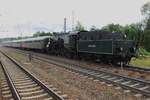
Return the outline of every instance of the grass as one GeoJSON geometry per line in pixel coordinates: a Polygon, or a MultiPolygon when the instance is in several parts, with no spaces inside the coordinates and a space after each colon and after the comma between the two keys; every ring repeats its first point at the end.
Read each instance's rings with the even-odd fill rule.
{"type": "Polygon", "coordinates": [[[150,68],[150,52],[149,52],[142,48],[139,48],[138,53],[139,57],[138,55],[138,58],[132,58],[130,64],[141,67],[146,68],[150,68]]]}
{"type": "Polygon", "coordinates": [[[145,68],[150,68],[150,57],[145,57],[147,58],[143,57],[139,57],[141,58],[133,58],[130,63],[130,64],[134,65],[145,68]]]}

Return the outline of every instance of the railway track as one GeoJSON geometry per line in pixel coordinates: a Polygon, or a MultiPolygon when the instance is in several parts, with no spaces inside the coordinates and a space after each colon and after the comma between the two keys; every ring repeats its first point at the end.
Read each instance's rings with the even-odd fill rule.
{"type": "Polygon", "coordinates": [[[109,73],[104,71],[100,71],[94,70],[90,68],[81,67],[81,66],[72,65],[68,63],[56,60],[57,59],[50,59],[42,58],[40,55],[40,57],[33,55],[34,58],[40,60],[41,62],[41,60],[49,63],[54,64],[58,66],[60,66],[67,69],[80,74],[91,77],[95,80],[105,81],[106,82],[110,84],[114,84],[114,85],[123,87],[125,89],[130,90],[138,94],[138,93],[144,95],[148,97],[150,97],[150,82],[148,81],[146,81],[138,79],[128,77],[112,73],[109,73]]]}
{"type": "Polygon", "coordinates": [[[144,68],[137,66],[129,65],[124,66],[129,70],[135,71],[143,73],[147,72],[150,73],[150,68],[144,68]]]}
{"type": "MultiPolygon", "coordinates": [[[[133,71],[141,73],[150,73],[150,68],[144,68],[137,66],[129,65],[125,65],[123,68],[126,70],[133,71]]],[[[25,51],[17,49],[15,49],[15,52],[25,55],[29,54],[30,53],[33,55],[37,55],[48,59],[52,57],[49,56],[47,56],[44,54],[38,53],[30,51],[25,51]]],[[[115,65],[116,68],[120,68],[120,65],[115,65]]],[[[78,66],[79,66],[79,65],[78,64],[78,66]]]]}
{"type": "MultiPolygon", "coordinates": [[[[55,58],[50,57],[42,55],[42,54],[33,53],[32,55],[33,59],[35,59],[46,62],[62,67],[79,74],[93,78],[94,80],[103,81],[108,82],[106,83],[112,84],[116,86],[119,86],[123,88],[127,91],[133,91],[135,93],[140,95],[141,94],[147,97],[150,97],[150,81],[146,81],[141,79],[132,78],[130,77],[124,76],[117,74],[111,73],[109,72],[96,70],[82,66],[77,65],[68,63],[69,62],[65,62],[61,60],[59,60],[55,58]]],[[[24,51],[20,52],[23,53],[23,52],[24,51]]]]}
{"type": "Polygon", "coordinates": [[[112,84],[116,86],[119,86],[123,88],[127,91],[131,91],[135,93],[136,94],[143,95],[147,97],[150,97],[150,82],[148,81],[143,80],[129,77],[120,75],[118,74],[111,73],[104,71],[100,71],[85,67],[76,65],[75,64],[71,64],[67,62],[50,57],[43,56],[38,54],[32,54],[33,59],[35,59],[46,62],[62,67],[79,74],[93,78],[94,80],[98,80],[108,82],[106,83],[112,84]]]}
{"type": "Polygon", "coordinates": [[[9,87],[4,73],[2,67],[0,63],[0,77],[1,85],[0,83],[1,93],[1,98],[0,99],[6,98],[4,99],[8,100],[11,100],[13,98],[12,95],[12,94],[9,87]]]}
{"type": "Polygon", "coordinates": [[[3,78],[2,87],[2,94],[3,94],[5,98],[15,100],[64,100],[64,98],[56,93],[56,91],[52,90],[48,85],[44,85],[47,83],[44,83],[41,81],[26,69],[15,61],[14,59],[2,52],[1,53],[1,58],[4,57],[1,60],[0,67],[2,67],[4,74],[2,75],[6,78],[3,78]]]}
{"type": "MultiPolygon", "coordinates": [[[[150,69],[146,68],[139,67],[131,65],[126,65],[122,68],[126,69],[124,70],[133,71],[141,73],[150,73],[150,69]]],[[[39,56],[43,58],[50,59],[55,59],[53,57],[47,56],[44,54],[45,55],[41,54],[35,53],[32,52],[32,54],[35,58],[35,56],[39,56]]],[[[116,68],[120,68],[120,65],[115,65],[116,68]]],[[[82,67],[82,66],[70,63],[73,65],[77,66],[82,67]]],[[[59,61],[64,62],[64,61],[59,59],[59,61]]],[[[23,53],[22,51],[21,53],[23,53]]],[[[66,61],[66,63],[67,63],[67,62],[66,61]]],[[[100,65],[100,67],[101,67],[101,66],[100,65]]]]}

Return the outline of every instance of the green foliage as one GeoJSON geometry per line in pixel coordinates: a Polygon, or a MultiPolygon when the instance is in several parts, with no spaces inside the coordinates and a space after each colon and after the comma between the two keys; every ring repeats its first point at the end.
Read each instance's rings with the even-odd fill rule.
{"type": "Polygon", "coordinates": [[[146,27],[145,25],[145,30],[149,30],[150,28],[150,16],[145,23],[146,27]]]}
{"type": "Polygon", "coordinates": [[[19,37],[21,36],[17,37],[16,36],[15,40],[25,39],[26,38],[31,38],[29,36],[19,37]]]}
{"type": "Polygon", "coordinates": [[[53,34],[49,32],[45,33],[47,32],[35,32],[37,33],[33,34],[33,37],[44,36],[51,36],[53,34]]]}
{"type": "Polygon", "coordinates": [[[19,36],[20,37],[15,38],[18,40],[23,38],[19,36]]]}
{"type": "Polygon", "coordinates": [[[75,27],[74,31],[84,31],[85,29],[83,25],[78,21],[76,26],[75,27]]]}
{"type": "Polygon", "coordinates": [[[145,30],[144,33],[143,45],[146,50],[149,51],[150,51],[150,30],[145,30]]]}
{"type": "Polygon", "coordinates": [[[135,58],[137,59],[133,58],[130,63],[131,65],[135,65],[139,67],[148,68],[150,68],[150,58],[148,57],[142,57],[138,58],[135,58]]]}
{"type": "Polygon", "coordinates": [[[141,67],[150,68],[150,52],[147,51],[143,48],[139,48],[138,51],[139,55],[138,58],[132,58],[130,64],[135,65],[141,67]]]}
{"type": "Polygon", "coordinates": [[[150,51],[150,17],[147,21],[146,26],[144,30],[143,39],[143,47],[148,51],[150,51]]]}
{"type": "Polygon", "coordinates": [[[106,31],[111,32],[122,32],[123,31],[123,27],[122,26],[118,24],[112,24],[114,23],[110,24],[109,24],[101,28],[103,29],[100,29],[106,31]]]}
{"type": "Polygon", "coordinates": [[[90,29],[90,31],[92,31],[101,30],[96,27],[97,26],[92,26],[90,29]]]}
{"type": "Polygon", "coordinates": [[[150,68],[150,52],[147,51],[143,48],[139,48],[138,51],[138,56],[139,54],[138,58],[132,58],[130,64],[135,65],[141,67],[150,68]]]}
{"type": "Polygon", "coordinates": [[[141,11],[142,15],[150,16],[150,2],[148,2],[142,6],[141,11]]]}
{"type": "Polygon", "coordinates": [[[150,51],[150,2],[147,2],[147,3],[143,5],[141,9],[141,13],[144,15],[145,19],[143,22],[144,22],[144,26],[143,24],[144,28],[143,38],[142,43],[143,41],[143,47],[148,51],[150,51]]]}
{"type": "Polygon", "coordinates": [[[138,51],[139,55],[146,56],[150,56],[150,52],[147,51],[143,48],[139,48],[138,51]]]}
{"type": "Polygon", "coordinates": [[[141,24],[131,24],[129,25],[125,25],[127,26],[123,27],[123,33],[125,33],[126,34],[128,39],[133,40],[134,40],[139,44],[137,45],[141,45],[141,41],[143,37],[142,36],[143,32],[141,26],[141,24]]]}
{"type": "Polygon", "coordinates": [[[103,27],[101,30],[107,31],[110,32],[119,32],[127,35],[127,39],[134,40],[137,42],[138,42],[142,43],[140,42],[142,39],[141,40],[142,36],[141,37],[142,33],[141,24],[132,24],[124,26],[122,26],[118,24],[108,24],[108,25],[103,27]]]}

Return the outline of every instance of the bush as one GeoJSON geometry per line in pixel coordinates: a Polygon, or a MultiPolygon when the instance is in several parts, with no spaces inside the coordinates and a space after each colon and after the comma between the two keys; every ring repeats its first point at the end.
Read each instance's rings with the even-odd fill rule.
{"type": "Polygon", "coordinates": [[[139,48],[138,50],[138,54],[142,56],[150,56],[150,52],[147,51],[143,48],[139,48]]]}
{"type": "Polygon", "coordinates": [[[145,30],[144,32],[144,36],[143,45],[146,50],[150,52],[150,30],[145,30]]]}

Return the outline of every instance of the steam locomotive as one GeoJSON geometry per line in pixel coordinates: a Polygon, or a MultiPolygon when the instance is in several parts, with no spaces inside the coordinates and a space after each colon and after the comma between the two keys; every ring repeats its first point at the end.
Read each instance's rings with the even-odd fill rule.
{"type": "Polygon", "coordinates": [[[127,40],[124,34],[120,33],[113,33],[102,31],[84,31],[80,32],[68,33],[55,34],[52,36],[46,36],[31,38],[18,40],[8,41],[4,42],[3,45],[5,46],[17,48],[35,50],[39,50],[45,52],[49,54],[64,56],[71,58],[86,59],[96,60],[98,59],[101,61],[113,63],[117,63],[122,62],[125,64],[130,63],[128,62],[132,59],[131,58],[136,56],[136,49],[137,49],[135,41],[131,40],[127,40]]]}

